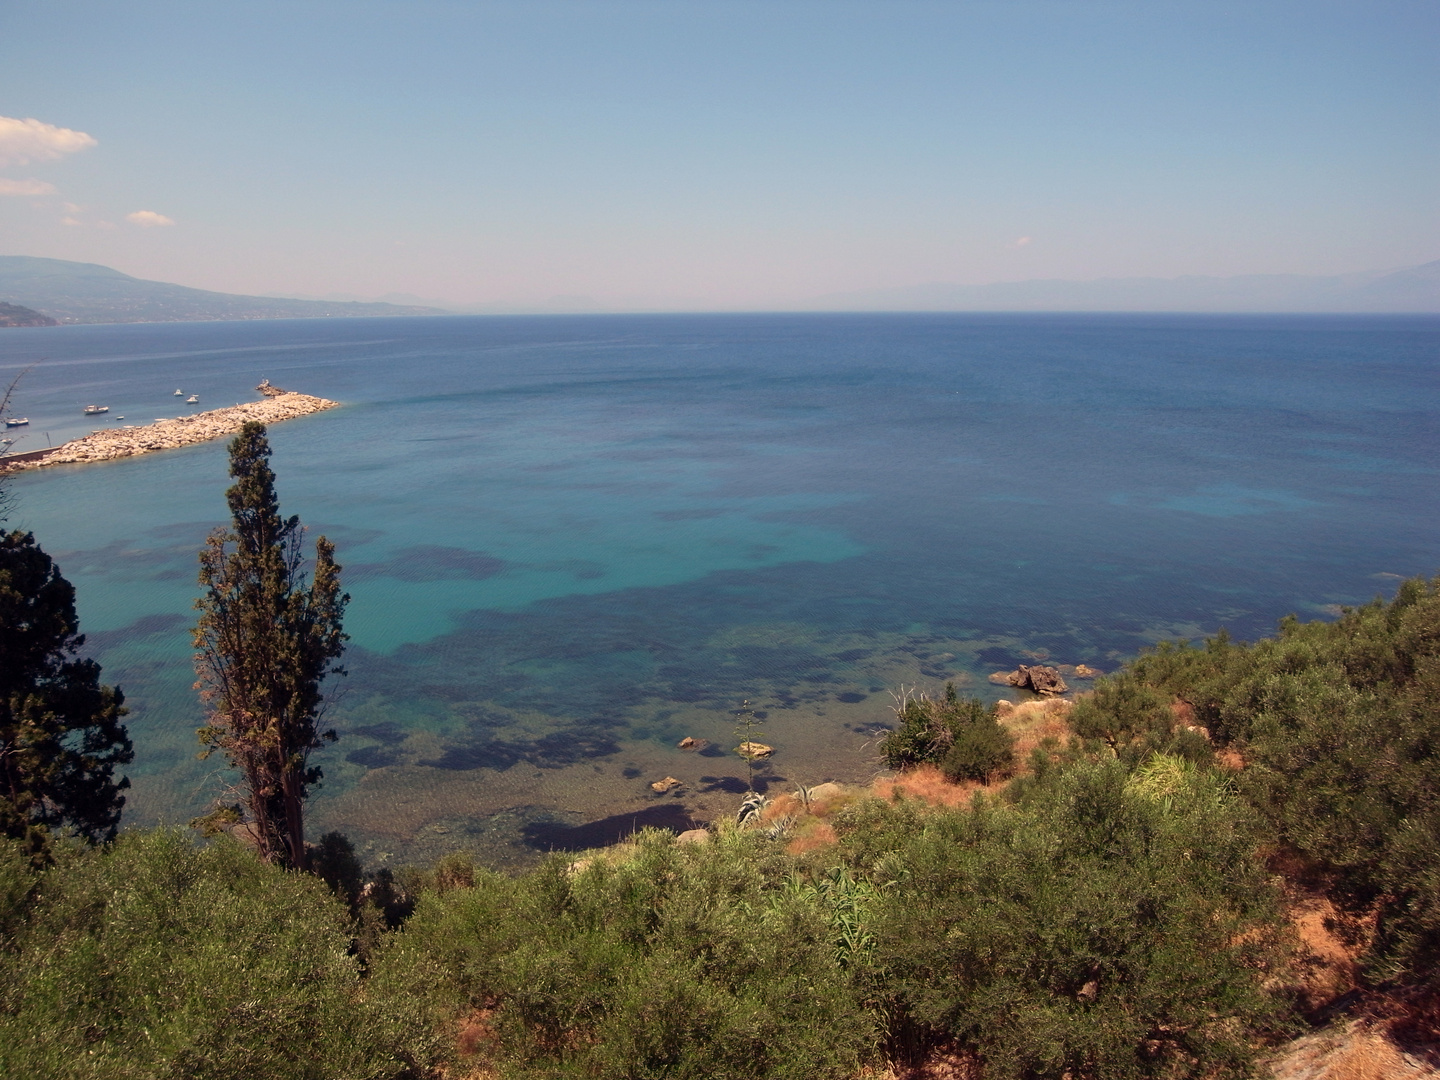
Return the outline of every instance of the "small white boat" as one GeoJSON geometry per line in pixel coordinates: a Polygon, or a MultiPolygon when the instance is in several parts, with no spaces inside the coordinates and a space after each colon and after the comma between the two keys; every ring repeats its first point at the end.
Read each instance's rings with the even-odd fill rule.
{"type": "Polygon", "coordinates": [[[86,405],[83,410],[85,415],[95,415],[108,413],[109,409],[108,406],[96,405],[86,405]]]}
{"type": "Polygon", "coordinates": [[[182,389],[177,389],[172,396],[184,396],[182,389]]]}
{"type": "Polygon", "coordinates": [[[28,425],[31,422],[25,417],[20,418],[10,417],[5,419],[5,427],[15,427],[28,425]]]}
{"type": "Polygon", "coordinates": [[[198,395],[191,395],[186,398],[186,403],[193,404],[198,403],[199,400],[198,395]]]}

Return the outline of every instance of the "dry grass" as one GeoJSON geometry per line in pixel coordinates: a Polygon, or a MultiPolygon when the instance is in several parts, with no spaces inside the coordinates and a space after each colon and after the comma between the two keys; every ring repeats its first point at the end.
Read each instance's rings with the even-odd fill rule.
{"type": "Polygon", "coordinates": [[[1300,950],[1294,961],[1302,999],[1310,1010],[1316,1010],[1355,988],[1357,984],[1359,955],[1362,950],[1356,943],[1346,941],[1337,931],[1341,916],[1326,896],[1314,894],[1298,896],[1290,905],[1287,916],[1299,940],[1300,950]]]}
{"type": "Polygon", "coordinates": [[[888,801],[900,798],[916,799],[933,806],[956,807],[968,805],[975,791],[982,790],[985,786],[977,782],[950,783],[938,767],[930,764],[924,764],[892,776],[878,778],[872,783],[871,795],[888,801]]]}
{"type": "Polygon", "coordinates": [[[837,842],[838,837],[833,828],[828,822],[812,818],[805,822],[797,829],[793,839],[789,843],[786,849],[789,854],[798,856],[813,851],[824,849],[837,842]]]}
{"type": "Polygon", "coordinates": [[[1032,700],[1017,704],[1002,702],[997,712],[997,720],[1016,737],[1014,752],[1017,765],[1023,769],[1033,751],[1051,738],[1062,745],[1072,734],[1067,720],[1074,702],[1063,698],[1051,698],[1044,700],[1032,700]]]}
{"type": "Polygon", "coordinates": [[[1408,1052],[1395,1043],[1385,1028],[1365,1021],[1353,1021],[1344,1027],[1306,1036],[1287,1045],[1270,1063],[1271,1075],[1277,1080],[1432,1080],[1440,1076],[1440,1069],[1420,1055],[1408,1052]]]}
{"type": "Polygon", "coordinates": [[[439,1071],[443,1080],[498,1080],[500,1073],[491,1063],[489,1059],[496,1048],[498,1040],[490,1022],[494,1009],[489,1007],[473,1010],[459,1019],[454,1034],[455,1059],[445,1063],[439,1071]]]}
{"type": "Polygon", "coordinates": [[[931,1051],[922,1062],[905,1065],[892,1063],[881,1069],[866,1067],[858,1075],[856,1080],[982,1080],[983,1068],[973,1053],[949,1047],[942,1047],[931,1051]]]}

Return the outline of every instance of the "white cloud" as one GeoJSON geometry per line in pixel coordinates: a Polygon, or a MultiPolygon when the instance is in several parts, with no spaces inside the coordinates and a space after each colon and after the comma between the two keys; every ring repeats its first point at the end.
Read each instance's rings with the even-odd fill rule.
{"type": "Polygon", "coordinates": [[[0,177],[0,196],[43,196],[56,194],[56,190],[53,185],[43,181],[33,179],[21,180],[16,180],[0,177]]]}
{"type": "Polygon", "coordinates": [[[1028,236],[1023,236],[1014,241],[1013,247],[1023,247],[1028,245],[1032,242],[1032,238],[1028,236]]]}
{"type": "Polygon", "coordinates": [[[66,155],[97,145],[97,140],[86,133],[45,123],[33,118],[22,119],[0,116],[0,166],[58,159],[66,155]]]}
{"type": "Polygon", "coordinates": [[[175,224],[174,220],[164,215],[148,210],[140,210],[126,215],[126,220],[134,224],[144,227],[171,226],[175,224]]]}

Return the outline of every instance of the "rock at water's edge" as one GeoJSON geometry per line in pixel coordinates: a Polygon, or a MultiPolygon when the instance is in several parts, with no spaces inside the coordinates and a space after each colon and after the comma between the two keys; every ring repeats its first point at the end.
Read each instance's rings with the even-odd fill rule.
{"type": "Polygon", "coordinates": [[[1052,667],[1038,665],[1034,666],[1020,665],[1016,671],[1005,677],[1007,683],[1018,688],[1029,689],[1037,693],[1051,695],[1064,693],[1069,689],[1057,670],[1052,667]]]}

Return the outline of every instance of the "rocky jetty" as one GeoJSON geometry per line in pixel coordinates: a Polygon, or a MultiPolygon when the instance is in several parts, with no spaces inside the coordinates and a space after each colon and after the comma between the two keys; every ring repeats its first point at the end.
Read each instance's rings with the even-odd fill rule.
{"type": "Polygon", "coordinates": [[[101,462],[202,443],[234,434],[248,421],[259,421],[267,425],[336,407],[338,402],[299,393],[285,391],[270,385],[268,380],[256,388],[265,396],[263,400],[171,419],[162,419],[148,425],[107,429],[66,443],[49,451],[21,454],[0,460],[0,468],[29,469],[53,465],[101,462]]]}

